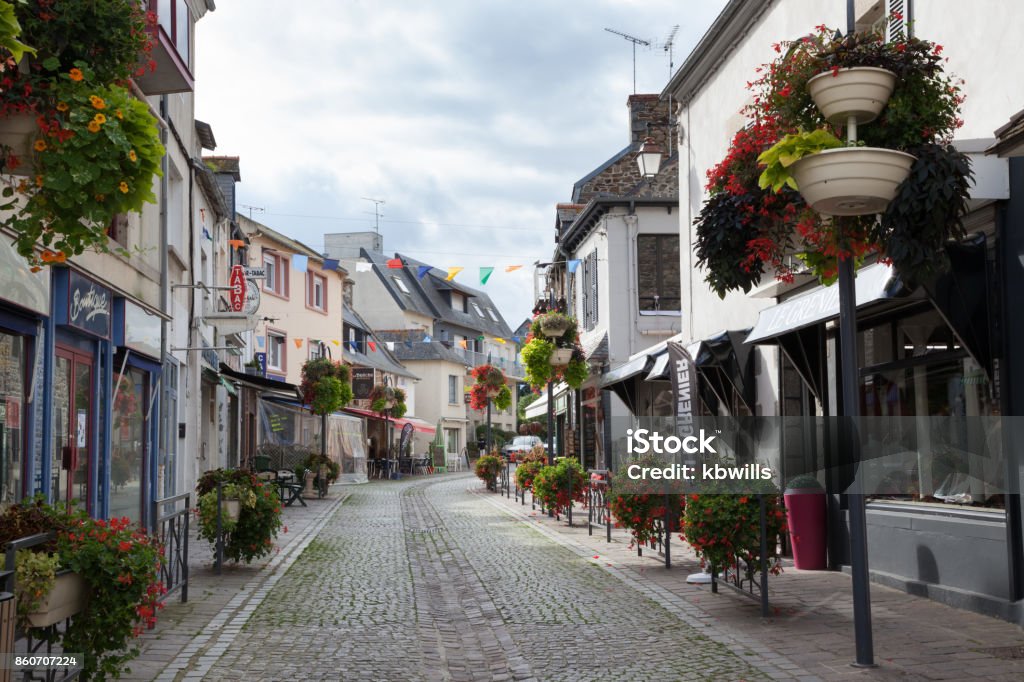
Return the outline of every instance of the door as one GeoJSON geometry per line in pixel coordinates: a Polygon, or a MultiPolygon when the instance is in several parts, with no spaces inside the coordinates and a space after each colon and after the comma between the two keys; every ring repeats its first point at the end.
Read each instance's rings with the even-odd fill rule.
{"type": "Polygon", "coordinates": [[[92,357],[59,346],[56,350],[53,393],[54,398],[52,472],[53,478],[53,500],[78,501],[79,508],[93,511],[89,508],[91,479],[96,457],[92,444],[93,413],[94,407],[93,366],[92,357]]]}

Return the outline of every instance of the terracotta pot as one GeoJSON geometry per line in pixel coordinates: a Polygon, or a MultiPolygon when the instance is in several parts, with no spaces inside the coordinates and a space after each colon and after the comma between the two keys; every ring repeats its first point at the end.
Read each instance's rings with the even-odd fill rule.
{"type": "Polygon", "coordinates": [[[840,216],[866,215],[883,212],[894,197],[898,187],[907,177],[915,157],[895,150],[865,147],[845,147],[825,150],[802,158],[792,165],[792,176],[805,200],[814,210],[827,215],[840,216]]]}
{"type": "Polygon", "coordinates": [[[26,176],[34,175],[32,159],[34,142],[40,133],[36,122],[37,114],[31,113],[23,114],[14,114],[0,118],[0,144],[10,147],[11,153],[18,158],[20,164],[14,169],[4,168],[3,173],[8,174],[26,176]]]}
{"type": "Polygon", "coordinates": [[[50,591],[43,599],[35,611],[27,614],[27,620],[34,627],[47,627],[60,622],[78,613],[84,609],[87,602],[89,593],[88,586],[80,574],[70,571],[57,574],[54,585],[50,591]]]}
{"type": "Polygon", "coordinates": [[[855,116],[858,124],[870,122],[878,116],[887,103],[893,91],[897,76],[891,71],[874,67],[853,67],[824,72],[813,77],[807,83],[808,91],[818,108],[828,121],[836,125],[846,125],[849,117],[855,116]]]}

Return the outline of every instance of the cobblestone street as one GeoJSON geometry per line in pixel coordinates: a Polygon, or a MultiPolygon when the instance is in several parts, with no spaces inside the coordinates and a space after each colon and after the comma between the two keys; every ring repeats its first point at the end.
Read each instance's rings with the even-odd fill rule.
{"type": "Polygon", "coordinates": [[[217,629],[230,634],[195,654],[189,666],[178,660],[177,679],[240,680],[596,680],[705,679],[744,680],[791,676],[751,651],[732,652],[701,628],[688,624],[634,589],[471,492],[481,485],[475,478],[463,475],[423,480],[373,483],[348,489],[348,495],[290,567],[258,601],[217,629]]]}

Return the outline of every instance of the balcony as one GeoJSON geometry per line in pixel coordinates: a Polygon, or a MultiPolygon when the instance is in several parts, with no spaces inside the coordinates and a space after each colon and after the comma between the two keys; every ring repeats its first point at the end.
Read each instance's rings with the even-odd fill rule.
{"type": "Polygon", "coordinates": [[[190,58],[192,19],[191,13],[185,0],[149,0],[149,11],[156,15],[157,23],[151,29],[153,41],[153,46],[151,55],[152,63],[143,64],[144,73],[135,79],[137,85],[147,95],[156,95],[194,91],[194,80],[189,68],[190,58]]]}
{"type": "MultiPolygon", "coordinates": [[[[523,366],[517,361],[510,361],[506,359],[496,358],[492,355],[489,363],[504,371],[508,378],[522,381],[525,375],[523,366]]],[[[488,363],[488,354],[465,349],[456,346],[451,349],[463,357],[468,365],[474,367],[488,363]]]]}

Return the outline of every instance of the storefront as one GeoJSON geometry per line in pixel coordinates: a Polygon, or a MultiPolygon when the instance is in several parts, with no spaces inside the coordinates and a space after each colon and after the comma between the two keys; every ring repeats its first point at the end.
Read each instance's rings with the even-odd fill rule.
{"type": "Polygon", "coordinates": [[[42,487],[38,467],[32,466],[38,459],[32,455],[43,446],[35,433],[44,416],[44,380],[46,336],[46,320],[49,314],[50,298],[49,272],[32,273],[23,259],[14,252],[5,236],[0,235],[0,508],[18,501],[42,487]]]}

